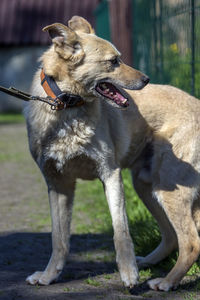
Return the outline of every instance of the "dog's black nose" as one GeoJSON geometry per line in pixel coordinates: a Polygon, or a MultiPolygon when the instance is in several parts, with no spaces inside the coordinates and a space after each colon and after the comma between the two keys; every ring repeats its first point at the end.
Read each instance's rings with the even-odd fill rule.
{"type": "Polygon", "coordinates": [[[142,75],[141,81],[142,79],[143,83],[148,84],[150,80],[150,78],[149,77],[144,75],[143,77],[142,75]]]}

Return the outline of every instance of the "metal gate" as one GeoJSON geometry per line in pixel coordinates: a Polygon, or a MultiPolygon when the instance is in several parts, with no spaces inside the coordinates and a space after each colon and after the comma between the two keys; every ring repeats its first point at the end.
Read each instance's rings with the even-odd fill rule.
{"type": "Polygon", "coordinates": [[[132,4],[133,28],[132,33],[134,66],[146,73],[151,77],[151,82],[168,83],[178,87],[200,98],[200,0],[132,0],[132,4]]]}

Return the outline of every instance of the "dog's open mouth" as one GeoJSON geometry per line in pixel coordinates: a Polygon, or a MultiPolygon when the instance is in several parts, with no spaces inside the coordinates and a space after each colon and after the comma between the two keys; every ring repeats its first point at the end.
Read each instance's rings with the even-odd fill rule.
{"type": "Polygon", "coordinates": [[[126,107],[129,105],[128,100],[114,85],[108,82],[102,82],[98,84],[97,84],[96,88],[95,88],[98,93],[109,99],[113,101],[118,105],[122,107],[126,107]]]}

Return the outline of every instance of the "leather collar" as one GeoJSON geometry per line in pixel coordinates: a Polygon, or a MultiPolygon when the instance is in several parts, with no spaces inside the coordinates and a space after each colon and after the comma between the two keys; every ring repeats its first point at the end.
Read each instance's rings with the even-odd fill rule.
{"type": "Polygon", "coordinates": [[[40,76],[41,80],[41,84],[44,90],[48,96],[54,99],[58,104],[56,108],[56,110],[60,110],[70,108],[76,107],[80,106],[84,104],[84,102],[83,98],[78,95],[71,94],[66,92],[62,92],[56,83],[53,77],[49,76],[46,74],[45,74],[43,69],[42,68],[40,76]]]}

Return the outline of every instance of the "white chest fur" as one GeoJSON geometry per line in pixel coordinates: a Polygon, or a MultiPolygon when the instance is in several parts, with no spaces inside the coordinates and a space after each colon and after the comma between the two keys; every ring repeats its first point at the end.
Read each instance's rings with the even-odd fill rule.
{"type": "Polygon", "coordinates": [[[69,121],[63,121],[53,133],[45,150],[45,158],[47,159],[51,158],[51,159],[55,160],[57,170],[61,172],[63,168],[67,161],[75,157],[80,155],[85,154],[85,147],[91,143],[91,139],[94,134],[94,128],[91,123],[86,123],[85,121],[81,120],[74,119],[69,121]]]}

